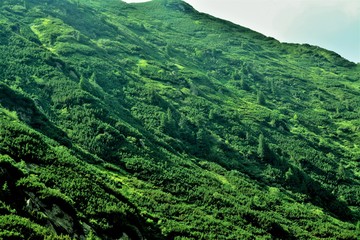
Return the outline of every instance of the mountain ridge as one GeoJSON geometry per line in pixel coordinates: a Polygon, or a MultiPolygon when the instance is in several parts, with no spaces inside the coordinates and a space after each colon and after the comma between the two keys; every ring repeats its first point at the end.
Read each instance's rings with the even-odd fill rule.
{"type": "MultiPolygon", "coordinates": [[[[223,21],[232,24],[236,27],[246,29],[259,34],[270,40],[274,40],[280,43],[280,42],[280,41],[270,36],[267,36],[261,33],[245,27],[231,21],[211,16],[211,15],[206,13],[200,12],[195,9],[189,4],[182,0],[167,1],[165,0],[151,0],[151,1],[140,3],[127,3],[130,4],[140,5],[143,4],[148,5],[152,4],[156,4],[161,5],[162,2],[162,6],[166,6],[166,4],[170,5],[171,3],[174,5],[178,6],[177,10],[187,9],[191,9],[191,11],[195,11],[198,14],[203,14],[209,17],[209,18],[213,18],[217,20],[218,21],[223,21]]],[[[310,47],[319,48],[326,51],[331,55],[337,58],[341,58],[345,60],[344,62],[349,62],[350,65],[356,64],[356,63],[343,57],[335,51],[325,49],[325,48],[318,46],[313,45],[306,43],[297,43],[285,42],[281,42],[282,44],[288,44],[298,46],[305,46],[310,47]]]]}

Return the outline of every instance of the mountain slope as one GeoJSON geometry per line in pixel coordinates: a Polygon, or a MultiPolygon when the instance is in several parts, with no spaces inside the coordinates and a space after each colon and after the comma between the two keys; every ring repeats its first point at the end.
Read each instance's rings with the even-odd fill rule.
{"type": "Polygon", "coordinates": [[[0,237],[16,239],[35,239],[50,235],[54,238],[147,239],[249,239],[257,238],[302,239],[359,239],[360,183],[359,162],[360,66],[345,60],[335,53],[309,45],[284,44],[243,27],[199,13],[184,2],[157,0],[140,4],[128,4],[118,1],[8,0],[0,3],[0,185],[0,237]]]}

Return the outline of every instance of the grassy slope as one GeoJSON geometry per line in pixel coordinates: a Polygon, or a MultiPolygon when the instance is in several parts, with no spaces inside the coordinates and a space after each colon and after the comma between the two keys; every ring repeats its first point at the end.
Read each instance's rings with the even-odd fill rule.
{"type": "Polygon", "coordinates": [[[131,5],[115,1],[43,1],[41,5],[34,1],[11,1],[1,3],[1,70],[0,77],[1,131],[0,140],[2,190],[0,195],[1,229],[0,236],[29,237],[52,234],[75,237],[88,236],[111,238],[127,235],[135,239],[141,235],[151,238],[204,239],[285,238],[324,238],[355,239],[359,236],[355,224],[359,219],[359,98],[359,66],[345,60],[333,52],[307,45],[283,44],[242,27],[198,13],[186,4],[176,1],[160,1],[131,5]]]}

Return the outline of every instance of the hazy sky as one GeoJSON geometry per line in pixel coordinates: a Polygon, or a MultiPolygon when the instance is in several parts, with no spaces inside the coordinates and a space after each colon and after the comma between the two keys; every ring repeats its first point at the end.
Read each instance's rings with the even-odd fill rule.
{"type": "MultiPolygon", "coordinates": [[[[228,20],[261,33],[265,35],[273,37],[283,42],[302,43],[307,43],[319,46],[336,52],[348,59],[355,62],[360,62],[360,0],[184,0],[199,11],[207,13],[220,18],[228,20]]],[[[147,0],[126,0],[126,2],[143,2],[147,0]]]]}

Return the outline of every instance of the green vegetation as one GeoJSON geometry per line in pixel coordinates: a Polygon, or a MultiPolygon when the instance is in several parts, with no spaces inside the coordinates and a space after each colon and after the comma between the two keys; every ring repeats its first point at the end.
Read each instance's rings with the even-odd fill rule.
{"type": "Polygon", "coordinates": [[[0,239],[15,239],[260,239],[359,239],[360,205],[360,65],[347,61],[335,53],[313,46],[282,43],[240,26],[196,12],[192,7],[180,1],[160,0],[139,4],[127,4],[117,0],[2,0],[0,7],[0,239]]]}

